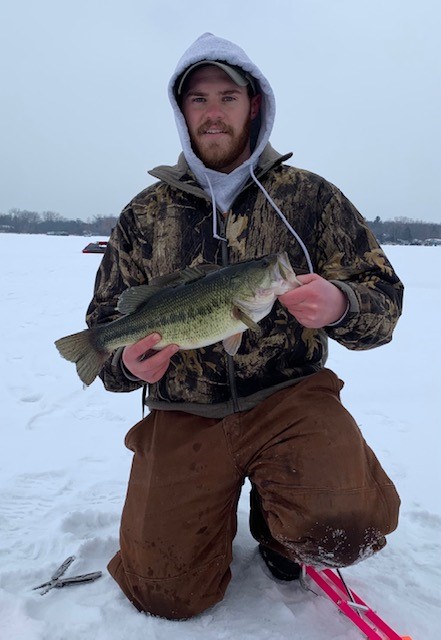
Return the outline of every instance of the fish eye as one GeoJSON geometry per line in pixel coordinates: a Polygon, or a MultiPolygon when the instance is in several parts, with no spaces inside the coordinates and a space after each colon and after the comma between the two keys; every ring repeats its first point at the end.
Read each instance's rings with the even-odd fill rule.
{"type": "Polygon", "coordinates": [[[269,260],[267,258],[263,258],[261,262],[261,267],[263,268],[267,268],[270,264],[269,260]]]}

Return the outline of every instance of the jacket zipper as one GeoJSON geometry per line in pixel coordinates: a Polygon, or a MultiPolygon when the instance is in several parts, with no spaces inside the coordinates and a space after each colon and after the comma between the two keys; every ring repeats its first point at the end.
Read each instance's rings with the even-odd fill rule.
{"type": "MultiPolygon", "coordinates": [[[[239,405],[234,363],[233,356],[227,354],[227,367],[233,410],[235,413],[239,412],[239,405]]],[[[228,250],[227,241],[221,241],[222,245],[221,247],[222,263],[224,267],[229,265],[228,250]]],[[[226,238],[226,225],[227,215],[218,214],[219,227],[222,237],[226,238]]]]}

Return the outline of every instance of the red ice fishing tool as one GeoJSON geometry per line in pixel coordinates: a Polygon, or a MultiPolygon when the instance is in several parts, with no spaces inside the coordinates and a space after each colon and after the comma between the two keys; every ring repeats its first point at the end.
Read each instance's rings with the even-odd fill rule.
{"type": "Polygon", "coordinates": [[[358,627],[369,640],[413,640],[408,636],[401,636],[396,632],[351,589],[350,590],[343,579],[339,570],[326,569],[319,571],[308,565],[303,565],[303,576],[308,575],[334,603],[347,618],[358,627]]]}
{"type": "Polygon", "coordinates": [[[43,589],[42,590],[39,595],[43,595],[53,588],[61,588],[67,586],[89,582],[91,582],[101,577],[102,573],[101,571],[65,578],[60,578],[75,559],[75,556],[69,556],[58,568],[51,577],[50,580],[40,585],[33,588],[33,590],[43,589]]]}

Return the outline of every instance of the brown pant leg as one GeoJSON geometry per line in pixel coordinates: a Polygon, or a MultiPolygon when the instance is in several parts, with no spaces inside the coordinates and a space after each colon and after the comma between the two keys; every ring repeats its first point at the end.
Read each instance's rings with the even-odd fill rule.
{"type": "Polygon", "coordinates": [[[120,551],[109,563],[109,570],[126,595],[139,610],[172,619],[189,618],[221,600],[230,579],[230,565],[232,557],[232,541],[236,532],[236,507],[243,479],[236,469],[229,454],[221,422],[172,411],[154,411],[130,430],[126,437],[126,446],[135,452],[120,529],[120,551]]]}
{"type": "Polygon", "coordinates": [[[328,369],[312,376],[290,389],[277,393],[256,409],[247,413],[243,420],[242,430],[248,438],[240,444],[249,457],[249,441],[254,440],[256,449],[246,466],[253,487],[250,523],[253,537],[291,559],[318,566],[346,566],[381,549],[386,543],[385,536],[396,528],[400,501],[395,488],[364,439],[356,423],[340,402],[339,392],[343,383],[328,369]]]}

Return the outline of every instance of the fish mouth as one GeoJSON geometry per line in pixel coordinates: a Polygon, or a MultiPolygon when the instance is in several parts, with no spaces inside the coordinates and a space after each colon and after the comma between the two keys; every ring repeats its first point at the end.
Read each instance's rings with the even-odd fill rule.
{"type": "Polygon", "coordinates": [[[291,289],[295,288],[301,284],[297,278],[296,275],[291,266],[287,252],[285,251],[276,255],[271,274],[273,283],[274,290],[278,296],[286,292],[291,289]]]}
{"type": "Polygon", "coordinates": [[[290,263],[288,255],[286,251],[277,254],[277,260],[275,266],[275,274],[276,278],[294,284],[299,284],[295,274],[290,263]]]}

